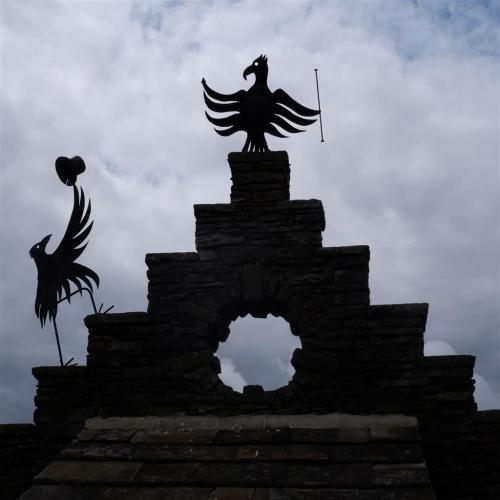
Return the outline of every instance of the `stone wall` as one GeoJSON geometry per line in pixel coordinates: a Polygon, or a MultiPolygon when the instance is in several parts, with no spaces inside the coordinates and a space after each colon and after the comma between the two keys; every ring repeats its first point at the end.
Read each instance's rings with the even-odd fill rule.
{"type": "Polygon", "coordinates": [[[35,403],[34,421],[38,428],[47,437],[56,441],[64,442],[76,434],[81,427],[85,419],[95,414],[96,408],[91,406],[91,394],[92,388],[88,380],[86,366],[70,366],[68,367],[41,367],[33,368],[33,374],[38,382],[35,403]]]}
{"type": "MultiPolygon", "coordinates": [[[[428,458],[431,477],[443,493],[452,488],[466,463],[464,452],[452,454],[442,451],[458,437],[478,444],[491,429],[491,438],[498,439],[497,425],[483,424],[474,401],[473,356],[423,357],[423,341],[428,304],[370,305],[368,282],[369,249],[365,246],[323,248],[321,236],[326,221],[320,200],[289,200],[290,171],[286,152],[229,154],[233,182],[230,204],[196,205],[196,253],[147,254],[149,307],[147,312],[88,316],[85,321],[89,331],[87,367],[37,368],[33,372],[38,381],[36,425],[61,438],[73,435],[89,415],[166,415],[172,413],[236,415],[254,413],[292,414],[305,413],[402,414],[418,416],[423,430],[424,452],[428,458]],[[223,384],[219,378],[220,364],[216,354],[219,343],[229,338],[231,321],[247,314],[262,318],[269,314],[283,317],[290,324],[291,334],[299,336],[302,345],[291,357],[296,371],[288,385],[274,391],[265,391],[259,386],[247,386],[241,395],[223,384]],[[449,427],[458,429],[455,434],[446,434],[449,427]]],[[[467,479],[472,486],[477,476],[490,485],[498,478],[486,470],[467,479]]]]}
{"type": "Polygon", "coordinates": [[[425,421],[421,428],[423,432],[424,448],[425,455],[432,483],[439,500],[467,500],[500,499],[500,410],[474,412],[464,417],[451,417],[447,415],[435,415],[432,421],[425,421]]]}
{"type": "Polygon", "coordinates": [[[14,424],[10,425],[0,425],[0,500],[15,500],[26,488],[31,485],[34,475],[47,465],[51,454],[55,454],[59,448],[58,444],[49,439],[32,424],[14,424]]]}

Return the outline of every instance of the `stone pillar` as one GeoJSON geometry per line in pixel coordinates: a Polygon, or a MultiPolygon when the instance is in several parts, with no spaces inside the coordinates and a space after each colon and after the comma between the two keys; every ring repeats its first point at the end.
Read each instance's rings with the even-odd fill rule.
{"type": "Polygon", "coordinates": [[[324,211],[320,200],[290,200],[289,186],[290,182],[290,170],[288,156],[285,151],[260,153],[230,153],[228,159],[232,175],[231,204],[210,204],[194,206],[196,221],[196,248],[201,261],[228,261],[251,262],[277,252],[317,253],[322,244],[321,232],[325,229],[324,211]]]}
{"type": "Polygon", "coordinates": [[[228,160],[232,174],[231,203],[260,203],[286,201],[290,199],[289,187],[290,183],[290,169],[287,151],[277,151],[258,154],[234,152],[229,154],[228,160]]]}

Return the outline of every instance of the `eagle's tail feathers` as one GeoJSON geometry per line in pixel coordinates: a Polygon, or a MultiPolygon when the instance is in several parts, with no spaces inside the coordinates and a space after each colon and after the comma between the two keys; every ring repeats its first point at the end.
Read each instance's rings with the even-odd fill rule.
{"type": "Polygon", "coordinates": [[[285,138],[288,136],[283,135],[275,126],[270,123],[268,124],[267,124],[265,128],[265,132],[280,138],[285,138]]]}
{"type": "Polygon", "coordinates": [[[219,135],[224,136],[228,136],[233,134],[234,133],[242,130],[241,127],[237,126],[232,126],[232,127],[225,129],[214,129],[219,135]]]}

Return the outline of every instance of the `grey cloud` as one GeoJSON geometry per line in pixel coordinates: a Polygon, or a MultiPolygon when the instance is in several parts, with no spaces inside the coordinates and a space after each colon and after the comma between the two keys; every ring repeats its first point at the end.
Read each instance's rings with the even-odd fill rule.
{"type": "MultiPolygon", "coordinates": [[[[2,4],[1,171],[0,305],[1,359],[2,421],[30,421],[34,388],[31,366],[57,363],[57,353],[50,324],[42,332],[32,310],[37,272],[27,253],[33,243],[51,232],[55,246],[64,231],[71,206],[71,192],[62,186],[52,170],[56,156],[81,154],[89,168],[80,181],[92,202],[95,224],[82,261],[96,270],[103,280],[97,298],[121,311],[146,309],[145,252],[194,251],[194,203],[228,202],[230,185],[226,154],[242,147],[241,133],[226,139],[217,136],[205,119],[200,80],[203,76],[218,89],[229,92],[245,87],[240,72],[260,53],[267,53],[270,63],[270,87],[282,87],[306,105],[315,106],[314,66],[319,68],[326,142],[319,145],[319,130],[312,127],[304,134],[285,140],[270,139],[270,149],[287,149],[292,163],[292,197],[323,199],[327,220],[324,245],[370,244],[372,303],[431,302],[426,339],[447,342],[458,352],[477,355],[476,368],[494,393],[500,393],[499,345],[498,72],[487,38],[496,36],[496,22],[482,6],[462,2],[449,16],[426,5],[416,8],[407,2],[394,3],[382,16],[367,4],[335,3],[266,2],[265,11],[252,2],[164,4],[159,3],[11,2],[2,4]],[[389,26],[403,20],[408,29],[395,32],[389,26]]],[[[85,364],[86,334],[81,318],[90,312],[88,300],[76,298],[70,307],[61,307],[60,324],[65,355],[85,364]]],[[[229,337],[227,356],[245,378],[262,354],[255,344],[240,361],[229,337]]],[[[276,368],[266,371],[266,381],[275,376],[276,368]]]]}
{"type": "Polygon", "coordinates": [[[294,350],[301,347],[300,339],[292,335],[289,324],[283,319],[270,315],[266,318],[254,318],[249,315],[231,323],[229,339],[220,345],[217,353],[218,357],[231,359],[234,365],[240,372],[248,384],[260,384],[267,390],[276,389],[288,383],[294,370],[290,362],[294,350]]]}

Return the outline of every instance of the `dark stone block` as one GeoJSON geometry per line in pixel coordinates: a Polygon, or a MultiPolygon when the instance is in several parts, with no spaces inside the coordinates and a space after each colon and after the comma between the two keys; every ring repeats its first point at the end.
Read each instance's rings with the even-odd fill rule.
{"type": "Polygon", "coordinates": [[[228,430],[218,430],[214,439],[214,443],[219,444],[226,444],[230,445],[241,444],[281,444],[288,443],[289,439],[289,432],[288,428],[279,428],[275,429],[252,429],[228,430]]]}
{"type": "Polygon", "coordinates": [[[152,483],[160,485],[173,485],[186,484],[198,468],[199,464],[159,463],[150,463],[140,464],[140,469],[134,479],[139,483],[152,483]]]}
{"type": "Polygon", "coordinates": [[[415,489],[401,488],[395,489],[385,489],[365,490],[359,492],[359,500],[435,500],[436,498],[430,488],[417,488],[415,489]]]}
{"type": "Polygon", "coordinates": [[[251,488],[224,487],[223,487],[216,487],[211,493],[208,500],[254,500],[255,489],[251,488]]]}
{"type": "Polygon", "coordinates": [[[307,488],[273,488],[269,489],[257,489],[252,500],[359,500],[359,490],[355,489],[342,489],[320,488],[315,489],[307,488]]]}
{"type": "Polygon", "coordinates": [[[255,463],[236,464],[216,463],[209,463],[201,466],[194,472],[190,479],[191,484],[247,487],[256,486],[283,485],[286,481],[288,466],[283,464],[255,463]]]}
{"type": "Polygon", "coordinates": [[[426,469],[424,464],[419,463],[417,464],[406,464],[402,465],[398,464],[378,465],[373,465],[373,473],[372,484],[378,487],[385,486],[383,487],[408,486],[425,486],[429,484],[429,480],[426,469]]]}
{"type": "Polygon", "coordinates": [[[316,487],[320,486],[334,488],[353,488],[357,489],[366,487],[370,484],[371,476],[371,466],[360,464],[338,465],[313,465],[306,464],[302,465],[290,465],[288,471],[286,482],[287,486],[304,487],[316,487]]]}
{"type": "Polygon", "coordinates": [[[131,482],[142,467],[141,463],[110,461],[89,462],[85,461],[59,461],[53,462],[36,476],[35,483],[39,484],[48,483],[64,483],[69,484],[73,483],[84,484],[115,484],[131,482]]]}
{"type": "Polygon", "coordinates": [[[327,450],[319,446],[301,445],[277,446],[268,445],[264,446],[260,445],[244,446],[239,449],[236,458],[241,461],[262,461],[267,462],[280,461],[295,462],[299,461],[308,462],[318,462],[327,461],[329,456],[327,450]]]}
{"type": "Polygon", "coordinates": [[[78,500],[93,500],[105,497],[106,487],[100,487],[76,485],[34,485],[20,497],[20,500],[61,500],[65,499],[78,500]]]}
{"type": "Polygon", "coordinates": [[[111,487],[106,490],[102,500],[206,500],[210,494],[211,488],[165,487],[111,487]]]}

